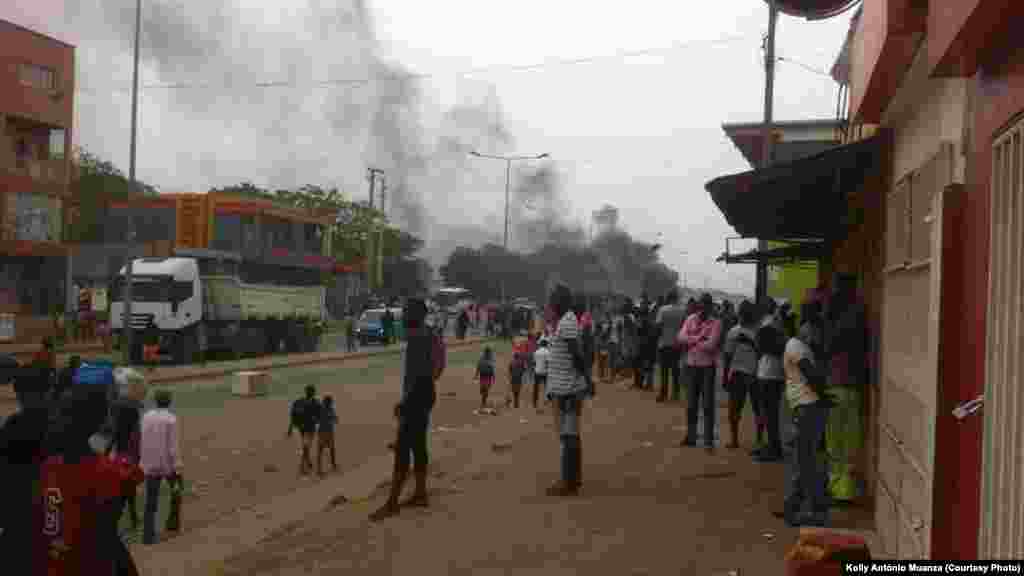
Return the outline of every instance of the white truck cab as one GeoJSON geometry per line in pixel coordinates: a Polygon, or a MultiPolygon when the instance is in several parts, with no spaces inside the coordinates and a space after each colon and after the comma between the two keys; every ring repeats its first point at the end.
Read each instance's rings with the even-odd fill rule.
{"type": "MultiPolygon", "coordinates": [[[[171,257],[167,258],[142,258],[133,261],[132,312],[131,326],[135,330],[145,330],[152,325],[162,331],[180,331],[203,320],[202,294],[198,264],[194,258],[171,257]]],[[[125,283],[127,267],[122,267],[110,299],[111,326],[115,330],[121,330],[123,326],[125,283]]]]}
{"type": "MultiPolygon", "coordinates": [[[[179,364],[191,362],[197,352],[224,350],[236,355],[273,353],[284,351],[294,353],[315,351],[319,340],[319,329],[325,318],[325,289],[322,285],[247,284],[238,275],[239,255],[203,250],[176,251],[174,257],[134,259],[133,266],[131,330],[139,336],[132,339],[132,358],[141,360],[141,341],[157,339],[161,350],[169,350],[179,364]]],[[[124,304],[127,267],[123,267],[113,287],[110,300],[111,327],[118,337],[123,333],[124,304]]]]}

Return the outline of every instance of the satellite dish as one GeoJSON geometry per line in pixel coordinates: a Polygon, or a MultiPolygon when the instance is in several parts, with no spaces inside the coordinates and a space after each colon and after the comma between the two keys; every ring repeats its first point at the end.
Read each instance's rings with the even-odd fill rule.
{"type": "Polygon", "coordinates": [[[861,0],[775,0],[775,4],[781,12],[791,16],[800,17],[810,20],[823,20],[839,15],[859,4],[861,0]]]}

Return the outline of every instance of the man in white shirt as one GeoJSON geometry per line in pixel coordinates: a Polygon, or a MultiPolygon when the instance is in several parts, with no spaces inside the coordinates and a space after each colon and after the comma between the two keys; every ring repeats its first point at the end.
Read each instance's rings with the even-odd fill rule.
{"type": "Polygon", "coordinates": [[[827,489],[827,468],[819,454],[826,428],[830,403],[825,396],[825,376],[821,360],[815,352],[821,341],[821,330],[820,310],[813,304],[804,304],[801,316],[805,321],[796,337],[789,339],[786,345],[783,359],[786,378],[786,395],[788,403],[793,407],[795,435],[793,459],[782,514],[775,514],[782,517],[789,526],[826,526],[830,504],[827,489]]]}
{"type": "Polygon", "coordinates": [[[681,376],[680,349],[677,345],[676,338],[686,318],[686,310],[679,303],[679,293],[677,289],[672,289],[668,294],[666,304],[658,309],[655,321],[657,328],[660,332],[660,337],[658,343],[658,350],[661,379],[661,385],[656,402],[667,402],[669,389],[669,382],[671,377],[672,401],[679,401],[681,388],[680,374],[681,376]]]}
{"type": "Polygon", "coordinates": [[[765,420],[767,445],[754,451],[753,455],[756,460],[762,462],[779,462],[782,458],[782,448],[780,418],[781,403],[785,381],[781,350],[774,349],[763,341],[773,333],[772,340],[780,339],[784,342],[784,326],[781,318],[777,313],[777,306],[774,300],[769,298],[764,303],[765,315],[757,332],[758,348],[761,355],[758,362],[757,375],[758,400],[760,404],[760,412],[765,420]]]}
{"type": "Polygon", "coordinates": [[[181,473],[183,466],[179,445],[179,430],[177,417],[170,411],[171,395],[168,390],[158,390],[155,396],[156,408],[149,411],[143,416],[141,424],[141,453],[140,464],[145,474],[145,505],[143,521],[143,543],[148,545],[156,543],[156,534],[155,527],[161,484],[166,479],[172,491],[171,508],[166,527],[167,531],[177,531],[182,483],[181,473]]]}
{"type": "Polygon", "coordinates": [[[539,342],[539,346],[534,355],[534,382],[532,392],[533,402],[533,406],[536,410],[538,406],[539,390],[546,390],[547,381],[548,367],[551,353],[549,349],[549,344],[547,338],[541,338],[539,342]]]}

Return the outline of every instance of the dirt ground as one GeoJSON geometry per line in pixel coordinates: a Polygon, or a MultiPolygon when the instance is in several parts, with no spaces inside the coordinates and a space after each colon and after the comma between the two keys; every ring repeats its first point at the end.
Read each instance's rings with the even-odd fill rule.
{"type": "MultiPolygon", "coordinates": [[[[269,396],[255,398],[232,397],[229,378],[168,385],[174,396],[173,410],[178,414],[182,429],[182,445],[186,486],[182,516],[182,533],[200,529],[237,510],[265,503],[277,497],[325,479],[298,475],[298,434],[287,437],[289,406],[307,384],[316,386],[320,397],[332,394],[340,421],[336,431],[337,472],[330,472],[325,454],[326,479],[361,466],[372,456],[386,453],[395,431],[392,410],[400,395],[398,355],[392,354],[349,360],[337,364],[281,369],[271,372],[272,383],[269,396]]],[[[438,383],[439,398],[433,420],[435,426],[458,427],[486,418],[472,414],[479,402],[476,385],[470,381],[480,349],[479,345],[449,351],[449,368],[438,383]]],[[[128,542],[137,541],[140,534],[128,530],[128,514],[121,521],[128,542]]],[[[500,361],[505,361],[508,345],[496,345],[500,361]]],[[[15,409],[13,403],[0,406],[0,418],[15,409]]],[[[141,489],[136,504],[141,518],[144,500],[141,489]]],[[[500,379],[496,388],[504,391],[504,381],[500,379]]]]}
{"type": "MultiPolygon", "coordinates": [[[[432,478],[433,508],[408,512],[377,525],[367,522],[367,514],[383,500],[384,486],[372,503],[350,505],[309,517],[301,526],[227,562],[224,574],[333,574],[355,569],[364,574],[493,574],[528,573],[561,574],[779,574],[783,573],[783,556],[797,535],[770,514],[781,506],[785,466],[778,464],[754,464],[744,450],[732,451],[720,448],[712,455],[699,448],[680,448],[684,418],[682,404],[655,405],[651,394],[604,385],[600,396],[588,407],[583,424],[584,492],[579,498],[551,499],[543,491],[557,477],[558,447],[553,431],[544,424],[518,441],[482,457],[461,450],[437,463],[432,478]]],[[[866,511],[837,511],[833,520],[837,526],[862,527],[866,511]]],[[[498,418],[548,420],[529,410],[505,412],[498,418]]]]}
{"type": "MultiPolygon", "coordinates": [[[[326,455],[327,480],[334,474],[342,474],[365,463],[370,457],[386,452],[395,430],[392,409],[399,397],[399,371],[397,354],[347,361],[340,365],[287,369],[273,372],[272,394],[262,398],[238,398],[230,396],[225,382],[188,384],[188,389],[176,392],[176,405],[182,424],[186,482],[188,487],[183,504],[183,530],[189,531],[201,528],[241,508],[267,502],[278,496],[326,479],[298,474],[299,435],[287,436],[289,406],[307,384],[316,385],[319,396],[332,395],[340,419],[336,434],[337,472],[330,472],[326,455]]],[[[472,414],[480,401],[470,380],[478,348],[451,351],[449,368],[438,384],[439,398],[433,421],[434,425],[456,427],[472,423],[482,417],[472,414]]]]}

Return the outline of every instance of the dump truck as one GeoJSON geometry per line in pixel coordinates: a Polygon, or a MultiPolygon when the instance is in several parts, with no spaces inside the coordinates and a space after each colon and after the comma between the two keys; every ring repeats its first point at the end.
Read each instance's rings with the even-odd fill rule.
{"type": "MultiPolygon", "coordinates": [[[[133,259],[131,327],[133,332],[131,357],[136,364],[142,360],[142,344],[158,344],[161,356],[168,355],[180,364],[191,363],[198,354],[210,351],[226,351],[238,356],[286,352],[291,353],[316,351],[319,339],[320,329],[326,319],[325,304],[326,289],[322,286],[299,286],[245,283],[228,268],[202,267],[199,258],[173,256],[133,259]]],[[[124,307],[127,267],[123,267],[110,294],[111,327],[118,342],[123,342],[124,307]]]]}

